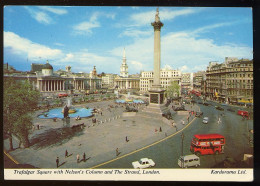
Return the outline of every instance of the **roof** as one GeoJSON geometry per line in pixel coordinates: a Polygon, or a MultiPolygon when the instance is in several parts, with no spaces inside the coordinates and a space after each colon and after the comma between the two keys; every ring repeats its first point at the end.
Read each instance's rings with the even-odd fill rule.
{"type": "Polygon", "coordinates": [[[181,157],[179,157],[183,159],[184,156],[184,161],[185,160],[194,159],[198,158],[196,159],[201,159],[199,157],[194,154],[190,155],[182,156],[181,157]]]}
{"type": "Polygon", "coordinates": [[[194,135],[194,137],[202,139],[206,139],[210,137],[211,138],[224,138],[224,136],[219,134],[198,134],[194,135]]]}
{"type": "Polygon", "coordinates": [[[42,69],[53,69],[52,65],[51,65],[48,63],[45,64],[45,66],[44,64],[42,69]]]}

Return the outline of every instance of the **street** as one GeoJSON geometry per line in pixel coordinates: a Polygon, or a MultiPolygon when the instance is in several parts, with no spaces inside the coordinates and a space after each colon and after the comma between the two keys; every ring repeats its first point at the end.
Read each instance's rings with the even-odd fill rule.
{"type": "MultiPolygon", "coordinates": [[[[199,103],[198,105],[203,113],[201,117],[196,119],[189,127],[184,130],[184,142],[183,154],[186,155],[192,154],[189,149],[192,138],[194,134],[201,134],[218,133],[224,135],[226,139],[225,152],[224,154],[214,155],[208,155],[200,156],[201,162],[200,168],[209,168],[214,167],[218,164],[222,162],[226,157],[232,157],[238,161],[243,159],[243,154],[248,153],[252,153],[249,144],[248,136],[249,136],[248,130],[253,128],[253,120],[246,120],[242,121],[242,117],[235,112],[230,112],[226,110],[227,108],[223,111],[216,110],[214,106],[218,104],[212,102],[210,106],[205,106],[199,103]],[[209,124],[203,124],[202,120],[205,116],[209,117],[209,124]],[[220,124],[217,123],[219,115],[221,120],[220,124]],[[226,116],[220,116],[222,112],[226,116]]],[[[132,168],[131,163],[140,159],[141,158],[149,158],[153,159],[156,164],[155,168],[180,168],[177,164],[179,156],[181,156],[181,133],[179,133],[174,136],[160,143],[138,152],[113,162],[104,165],[98,168],[132,168]]]]}

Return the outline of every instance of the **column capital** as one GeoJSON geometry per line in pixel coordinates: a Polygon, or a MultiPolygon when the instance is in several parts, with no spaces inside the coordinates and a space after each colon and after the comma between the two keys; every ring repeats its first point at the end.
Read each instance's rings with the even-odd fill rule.
{"type": "Polygon", "coordinates": [[[164,24],[160,21],[156,22],[154,22],[150,24],[154,27],[154,31],[160,31],[161,30],[161,26],[162,28],[164,24]]]}

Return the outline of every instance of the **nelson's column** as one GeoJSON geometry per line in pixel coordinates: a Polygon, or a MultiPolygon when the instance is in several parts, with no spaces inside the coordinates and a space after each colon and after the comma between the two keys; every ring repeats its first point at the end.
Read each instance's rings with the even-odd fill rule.
{"type": "Polygon", "coordinates": [[[153,83],[150,89],[149,90],[149,98],[150,96],[149,103],[150,103],[148,107],[147,112],[151,112],[161,114],[167,110],[169,109],[163,105],[164,97],[164,89],[162,89],[160,81],[160,71],[161,53],[160,34],[161,26],[162,28],[163,24],[160,20],[159,15],[159,10],[158,7],[156,13],[155,17],[155,21],[152,23],[151,24],[154,28],[154,68],[153,83]]]}

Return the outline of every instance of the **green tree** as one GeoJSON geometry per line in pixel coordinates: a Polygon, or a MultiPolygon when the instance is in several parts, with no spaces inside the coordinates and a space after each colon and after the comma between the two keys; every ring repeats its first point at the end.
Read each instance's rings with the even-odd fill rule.
{"type": "Polygon", "coordinates": [[[177,81],[172,81],[170,85],[167,87],[166,92],[167,97],[172,98],[176,96],[179,97],[180,86],[177,81]]]}
{"type": "Polygon", "coordinates": [[[32,86],[28,81],[24,82],[18,82],[11,78],[6,78],[4,81],[4,106],[3,104],[4,109],[3,111],[4,115],[3,119],[4,123],[3,128],[4,129],[3,133],[9,137],[10,150],[13,150],[12,135],[14,135],[19,138],[20,144],[23,143],[25,147],[29,147],[29,132],[32,127],[32,117],[31,115],[34,109],[37,106],[40,94],[37,90],[34,90],[32,86]]]}

